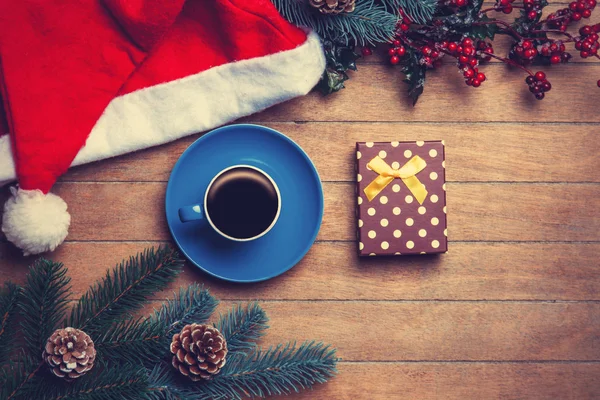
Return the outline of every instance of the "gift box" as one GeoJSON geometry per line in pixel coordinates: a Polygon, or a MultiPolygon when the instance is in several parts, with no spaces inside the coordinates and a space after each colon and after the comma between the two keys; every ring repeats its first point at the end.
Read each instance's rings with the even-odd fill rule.
{"type": "Polygon", "coordinates": [[[445,158],[443,141],[418,141],[414,142],[360,142],[356,144],[358,213],[358,242],[360,256],[424,254],[443,253],[447,251],[446,189],[445,178],[445,158]]]}

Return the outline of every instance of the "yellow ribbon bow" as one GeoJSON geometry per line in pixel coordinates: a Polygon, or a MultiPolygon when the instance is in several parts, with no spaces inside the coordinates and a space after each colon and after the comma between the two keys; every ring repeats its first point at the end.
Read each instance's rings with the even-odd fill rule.
{"type": "Polygon", "coordinates": [[[379,174],[364,190],[368,200],[371,201],[388,185],[395,179],[401,179],[408,188],[419,203],[422,204],[426,198],[428,193],[425,187],[415,175],[425,169],[427,165],[425,160],[418,156],[414,156],[404,165],[399,169],[394,169],[378,156],[375,156],[367,165],[370,169],[379,174]]]}

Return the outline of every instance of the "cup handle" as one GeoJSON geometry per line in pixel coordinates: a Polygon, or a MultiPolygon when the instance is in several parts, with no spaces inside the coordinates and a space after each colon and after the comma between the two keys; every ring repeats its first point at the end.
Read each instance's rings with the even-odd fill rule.
{"type": "Polygon", "coordinates": [[[203,210],[201,205],[193,205],[180,208],[178,212],[180,220],[184,223],[192,221],[206,220],[203,210]]]}

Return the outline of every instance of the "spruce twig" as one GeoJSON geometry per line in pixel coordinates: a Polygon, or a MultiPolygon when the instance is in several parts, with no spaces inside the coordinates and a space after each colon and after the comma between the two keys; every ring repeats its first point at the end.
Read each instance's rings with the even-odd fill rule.
{"type": "Polygon", "coordinates": [[[96,348],[100,357],[117,362],[123,359],[128,359],[141,363],[156,363],[167,353],[172,335],[186,324],[194,322],[199,323],[205,322],[214,311],[218,302],[208,291],[198,284],[194,284],[182,289],[166,302],[148,318],[132,319],[125,320],[113,325],[94,339],[96,348]]]}
{"type": "Polygon", "coordinates": [[[39,387],[35,398],[42,400],[113,400],[117,399],[132,400],[148,399],[148,378],[145,369],[139,366],[128,364],[123,365],[98,365],[83,378],[78,379],[73,382],[68,382],[58,381],[54,379],[48,380],[46,384],[39,387]]]}
{"type": "Polygon", "coordinates": [[[9,360],[3,364],[3,368],[0,368],[0,399],[7,400],[18,399],[35,398],[29,395],[35,388],[35,384],[37,379],[36,375],[43,364],[38,360],[27,356],[23,350],[17,355],[15,360],[9,360]]]}
{"type": "Polygon", "coordinates": [[[231,354],[248,350],[252,350],[256,346],[255,341],[264,335],[265,331],[268,327],[268,318],[265,312],[258,304],[254,302],[245,307],[235,304],[230,312],[220,318],[216,325],[217,329],[222,333],[226,340],[229,352],[231,354]]]}
{"type": "Polygon", "coordinates": [[[280,345],[265,351],[257,349],[249,354],[237,354],[230,358],[220,374],[215,376],[208,384],[195,386],[195,393],[206,396],[211,399],[241,399],[245,397],[258,397],[262,398],[272,395],[284,395],[310,388],[315,384],[325,382],[337,373],[336,364],[338,360],[333,349],[320,343],[306,342],[298,347],[294,344],[280,345]]]}
{"type": "Polygon", "coordinates": [[[146,299],[156,292],[164,288],[173,281],[182,268],[183,262],[179,257],[177,252],[167,247],[161,247],[157,250],[148,249],[135,257],[131,257],[127,263],[123,262],[112,271],[108,271],[102,282],[96,284],[85,293],[73,309],[67,325],[84,330],[90,334],[104,331],[115,320],[121,318],[142,307],[146,299]]]}
{"type": "Polygon", "coordinates": [[[431,20],[433,17],[437,8],[438,0],[380,0],[386,7],[386,9],[393,13],[397,12],[400,7],[414,22],[423,24],[431,20]]]}
{"type": "Polygon", "coordinates": [[[14,321],[19,297],[22,289],[9,281],[4,284],[4,288],[0,293],[0,364],[6,362],[14,348],[14,339],[15,323],[14,321]]]}
{"type": "Polygon", "coordinates": [[[381,43],[388,43],[393,37],[398,19],[397,12],[391,13],[387,11],[384,5],[377,4],[372,0],[364,0],[357,2],[355,10],[351,13],[346,13],[335,15],[325,15],[315,11],[303,0],[271,0],[279,11],[288,21],[297,25],[311,28],[323,38],[348,44],[353,43],[359,45],[381,43]]]}
{"type": "Polygon", "coordinates": [[[46,341],[63,320],[68,301],[70,290],[70,278],[66,276],[67,270],[61,263],[57,263],[41,258],[30,267],[19,304],[20,313],[22,317],[21,326],[22,334],[25,340],[25,347],[28,357],[40,358],[46,341]]]}

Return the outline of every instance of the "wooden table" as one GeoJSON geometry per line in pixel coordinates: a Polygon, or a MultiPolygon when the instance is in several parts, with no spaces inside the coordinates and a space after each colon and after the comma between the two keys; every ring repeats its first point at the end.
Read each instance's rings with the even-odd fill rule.
{"type": "MultiPolygon", "coordinates": [[[[302,146],[313,159],[321,175],[325,192],[325,216],[318,240],[303,261],[285,275],[261,284],[233,285],[214,280],[189,265],[174,287],[195,281],[204,282],[225,305],[258,298],[272,320],[264,345],[290,340],[321,339],[336,346],[342,359],[339,377],[298,399],[386,399],[454,398],[575,399],[600,398],[600,139],[600,90],[594,84],[600,77],[600,63],[587,61],[552,68],[548,76],[554,87],[543,102],[536,102],[527,91],[523,74],[495,63],[483,68],[489,79],[479,89],[467,88],[452,65],[430,74],[424,95],[415,109],[405,99],[401,73],[374,56],[362,63],[344,92],[325,98],[315,93],[243,120],[263,124],[285,133],[302,146]],[[447,156],[449,253],[438,257],[357,258],[355,237],[354,150],[355,141],[427,140],[445,139],[447,156]]],[[[78,295],[118,261],[146,247],[171,242],[164,215],[163,205],[166,182],[174,162],[197,135],[169,145],[71,170],[53,190],[68,202],[73,221],[68,240],[51,257],[70,267],[74,295],[78,295]]],[[[5,241],[0,244],[0,273],[2,278],[22,282],[31,258],[23,258],[5,241]]]]}

